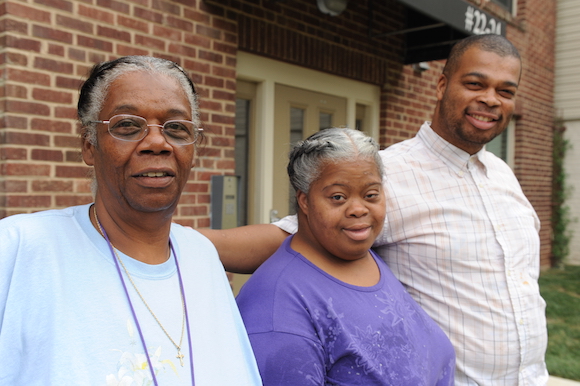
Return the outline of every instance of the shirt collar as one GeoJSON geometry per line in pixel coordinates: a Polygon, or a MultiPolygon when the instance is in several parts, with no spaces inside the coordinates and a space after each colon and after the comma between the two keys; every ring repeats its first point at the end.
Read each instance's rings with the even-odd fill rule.
{"type": "Polygon", "coordinates": [[[487,156],[485,146],[479,151],[473,155],[470,154],[448,142],[437,134],[431,127],[431,122],[425,121],[417,135],[425,144],[429,148],[452,170],[461,177],[468,171],[470,167],[480,167],[487,176],[487,156]]]}

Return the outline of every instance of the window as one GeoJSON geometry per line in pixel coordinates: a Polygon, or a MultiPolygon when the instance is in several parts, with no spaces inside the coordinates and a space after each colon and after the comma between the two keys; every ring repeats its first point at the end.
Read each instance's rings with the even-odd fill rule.
{"type": "Polygon", "coordinates": [[[492,2],[496,3],[501,5],[511,12],[513,11],[513,0],[492,0],[492,2]]]}
{"type": "Polygon", "coordinates": [[[512,120],[502,134],[501,134],[495,138],[486,145],[486,149],[497,156],[503,160],[513,169],[515,164],[514,156],[515,138],[515,122],[512,120]]]}

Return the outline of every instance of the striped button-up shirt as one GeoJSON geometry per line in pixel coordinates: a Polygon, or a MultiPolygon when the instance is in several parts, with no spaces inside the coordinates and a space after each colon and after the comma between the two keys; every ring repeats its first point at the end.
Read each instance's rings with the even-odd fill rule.
{"type": "Polygon", "coordinates": [[[387,212],[384,228],[374,247],[415,299],[449,336],[456,350],[457,360],[456,385],[545,385],[548,377],[544,360],[547,338],[544,302],[539,293],[539,220],[512,171],[504,162],[484,149],[472,156],[439,137],[426,122],[414,138],[394,145],[380,152],[384,163],[387,212]]]}

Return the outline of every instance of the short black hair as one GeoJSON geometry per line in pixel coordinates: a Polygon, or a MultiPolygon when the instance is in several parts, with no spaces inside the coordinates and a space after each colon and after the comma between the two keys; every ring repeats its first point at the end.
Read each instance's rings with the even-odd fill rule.
{"type": "Polygon", "coordinates": [[[451,50],[443,71],[443,74],[448,77],[452,76],[456,70],[463,54],[470,48],[475,47],[481,50],[494,53],[502,57],[514,57],[521,61],[521,57],[516,47],[506,38],[500,35],[492,34],[484,34],[482,35],[473,35],[461,40],[454,45],[451,50]]]}

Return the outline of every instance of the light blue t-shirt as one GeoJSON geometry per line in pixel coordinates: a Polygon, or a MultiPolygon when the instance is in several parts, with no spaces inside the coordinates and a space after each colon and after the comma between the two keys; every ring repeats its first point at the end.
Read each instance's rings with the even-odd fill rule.
{"type": "MultiPolygon", "coordinates": [[[[65,209],[11,216],[0,221],[0,369],[0,385],[152,385],[152,379],[142,345],[117,270],[106,241],[91,224],[88,215],[90,204],[65,209]]],[[[190,326],[196,386],[262,385],[254,357],[225,273],[213,244],[198,232],[172,223],[171,238],[177,255],[184,284],[190,326]]],[[[179,344],[182,327],[182,307],[176,266],[173,254],[167,262],[159,265],[144,264],[119,252],[137,287],[173,340],[179,344]]],[[[125,282],[138,318],[159,385],[191,385],[187,328],[183,334],[182,347],[184,366],[180,365],[176,349],[146,308],[126,277],[125,282]]]]}

